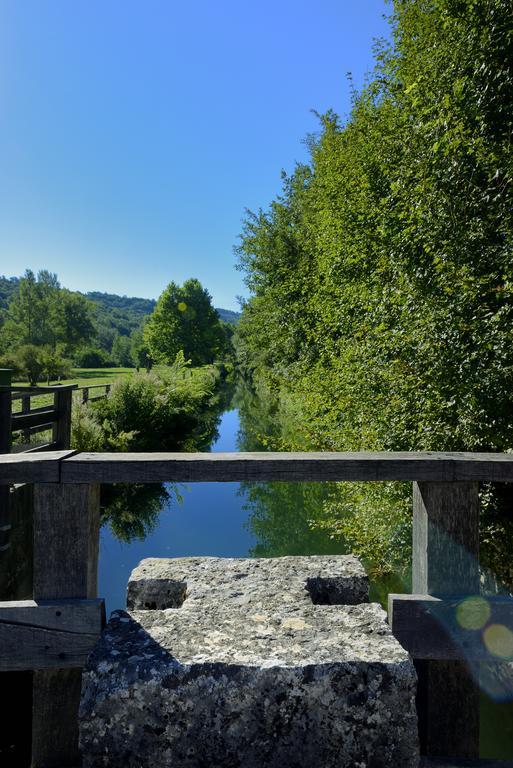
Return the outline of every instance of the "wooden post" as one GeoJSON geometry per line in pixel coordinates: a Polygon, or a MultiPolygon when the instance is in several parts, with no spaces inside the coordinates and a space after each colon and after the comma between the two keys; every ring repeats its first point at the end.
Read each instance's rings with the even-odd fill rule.
{"type": "MultiPolygon", "coordinates": [[[[99,486],[83,484],[39,484],[34,486],[34,599],[95,598],[97,591],[97,573],[99,538],[99,486]]],[[[78,711],[81,682],[81,669],[34,671],[33,694],[32,754],[32,768],[57,768],[79,764],[78,743],[78,711]]]]}
{"type": "MultiPolygon", "coordinates": [[[[31,400],[30,395],[24,395],[21,399],[21,413],[26,414],[30,413],[31,405],[31,400]]],[[[30,429],[24,429],[23,432],[23,441],[26,445],[30,443],[30,429]]]]}
{"type": "Polygon", "coordinates": [[[66,387],[61,390],[57,390],[54,395],[54,406],[58,414],[58,418],[53,427],[53,441],[56,445],[56,450],[62,450],[70,448],[71,440],[71,423],[72,401],[72,388],[66,387]]]}
{"type": "Polygon", "coordinates": [[[84,387],[82,391],[82,402],[83,404],[87,403],[89,395],[89,391],[88,387],[84,387]]]}
{"type": "MultiPolygon", "coordinates": [[[[11,429],[12,397],[10,388],[12,381],[12,371],[9,369],[0,369],[0,454],[5,453],[10,453],[11,447],[11,429]]],[[[7,550],[9,547],[11,523],[10,519],[9,502],[10,490],[8,486],[0,486],[0,553],[7,550]]]]}
{"type": "MultiPolygon", "coordinates": [[[[478,482],[423,482],[413,484],[413,594],[430,594],[437,597],[453,595],[475,594],[479,592],[479,509],[478,482]]],[[[416,663],[419,682],[417,704],[418,708],[421,752],[431,756],[479,758],[479,685],[475,680],[467,663],[463,661],[422,661],[416,663]]]]}

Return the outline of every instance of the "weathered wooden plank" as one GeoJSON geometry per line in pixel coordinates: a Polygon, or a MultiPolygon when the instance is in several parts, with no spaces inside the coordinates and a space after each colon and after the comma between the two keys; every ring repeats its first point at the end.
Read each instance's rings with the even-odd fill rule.
{"type": "Polygon", "coordinates": [[[22,454],[8,454],[0,456],[0,484],[27,482],[58,482],[60,476],[65,483],[82,482],[149,482],[178,481],[182,482],[264,480],[298,481],[303,480],[420,480],[424,478],[450,479],[473,474],[475,480],[513,481],[513,460],[511,454],[488,454],[487,461],[481,460],[482,454],[439,454],[436,459],[431,453],[406,454],[388,453],[369,454],[313,453],[238,453],[200,454],[168,453],[94,454],[69,451],[50,451],[41,456],[22,454]],[[62,460],[62,468],[59,476],[59,464],[62,460]]]}
{"type": "Polygon", "coordinates": [[[450,598],[440,599],[427,595],[389,594],[389,619],[394,635],[414,659],[431,660],[464,660],[478,662],[513,661],[513,648],[510,656],[504,655],[507,650],[501,640],[505,630],[513,631],[513,599],[507,596],[450,598]]]}
{"type": "Polygon", "coordinates": [[[34,599],[87,598],[96,597],[97,583],[97,567],[99,532],[99,485],[67,485],[37,484],[34,489],[34,599]]]}
{"type": "Polygon", "coordinates": [[[32,596],[32,521],[33,499],[33,486],[29,484],[15,485],[11,488],[5,486],[9,493],[10,537],[10,547],[1,553],[0,560],[0,600],[23,600],[32,596]]]}
{"type": "Polygon", "coordinates": [[[54,406],[57,413],[57,419],[53,426],[53,432],[52,439],[57,444],[60,449],[66,449],[70,448],[71,442],[71,427],[72,399],[73,391],[70,389],[55,390],[54,399],[54,406]]]}
{"type": "MultiPolygon", "coordinates": [[[[12,399],[18,399],[27,395],[35,396],[43,394],[55,393],[56,390],[62,391],[67,390],[76,390],[78,385],[76,384],[71,384],[65,385],[59,384],[61,385],[41,386],[15,385],[9,388],[12,393],[12,399]]],[[[0,387],[0,392],[4,390],[1,385],[0,387]]]]}
{"type": "Polygon", "coordinates": [[[47,407],[45,408],[35,409],[28,413],[14,413],[11,418],[12,431],[24,430],[45,425],[51,426],[58,417],[58,412],[53,408],[47,407]]]}
{"type": "Polygon", "coordinates": [[[260,452],[249,453],[80,453],[62,463],[62,482],[152,482],[175,481],[179,482],[276,481],[381,481],[386,480],[450,482],[466,480],[513,481],[513,454],[483,454],[412,452],[344,453],[330,452],[314,453],[260,452]]]}
{"type": "Polygon", "coordinates": [[[32,752],[31,768],[59,768],[81,764],[78,748],[78,712],[81,688],[82,672],[78,669],[62,669],[57,671],[41,670],[34,672],[33,679],[32,752]]]}
{"type": "Polygon", "coordinates": [[[60,478],[60,463],[62,459],[73,455],[74,451],[49,451],[41,454],[33,453],[6,454],[0,456],[0,485],[7,485],[21,483],[58,483],[60,478]]]}
{"type": "Polygon", "coordinates": [[[479,592],[479,489],[477,483],[438,482],[434,483],[413,483],[413,574],[412,593],[434,595],[475,594],[479,592]]]}
{"type": "Polygon", "coordinates": [[[45,443],[33,446],[24,451],[24,454],[31,453],[35,453],[45,451],[52,451],[56,449],[56,444],[52,442],[48,443],[45,443]]]}
{"type": "MultiPolygon", "coordinates": [[[[34,599],[95,598],[97,589],[97,570],[99,535],[99,487],[95,485],[45,485],[34,487],[34,599]]],[[[56,671],[39,670],[34,673],[32,739],[32,767],[37,768],[78,764],[78,711],[81,683],[81,670],[61,669],[56,671]]]]}
{"type": "MultiPolygon", "coordinates": [[[[10,369],[0,369],[0,384],[5,388],[0,391],[0,454],[9,454],[11,447],[11,429],[10,425],[11,407],[11,401],[10,386],[12,373],[10,369]]],[[[0,486],[0,554],[4,553],[10,548],[10,520],[9,497],[9,488],[0,486]]]]}
{"type": "Polygon", "coordinates": [[[0,603],[0,671],[19,671],[37,669],[78,668],[82,667],[95,644],[104,625],[104,607],[103,600],[77,600],[68,602],[54,601],[37,602],[33,601],[5,602],[0,603]]]}
{"type": "MultiPolygon", "coordinates": [[[[459,594],[476,594],[479,590],[479,502],[477,482],[414,482],[413,507],[413,593],[439,596],[459,594]]],[[[417,703],[421,749],[427,755],[477,759],[479,755],[479,687],[466,661],[418,660],[416,666],[419,680],[417,703]]]]}

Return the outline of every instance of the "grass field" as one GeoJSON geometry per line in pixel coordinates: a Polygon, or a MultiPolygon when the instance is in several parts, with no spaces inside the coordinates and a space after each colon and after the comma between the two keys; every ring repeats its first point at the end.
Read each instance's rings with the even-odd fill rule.
{"type": "MultiPolygon", "coordinates": [[[[136,369],[130,368],[114,368],[92,369],[77,368],[73,370],[73,375],[71,378],[62,380],[59,382],[51,380],[50,385],[63,384],[72,384],[77,383],[79,387],[91,385],[112,383],[115,379],[125,375],[132,375],[136,369]]],[[[17,382],[15,384],[26,385],[26,382],[17,382]]],[[[47,382],[40,382],[40,386],[45,386],[47,382]]]]}
{"type": "MultiPolygon", "coordinates": [[[[74,376],[59,382],[53,381],[49,382],[51,386],[55,385],[76,384],[80,387],[92,386],[99,384],[111,384],[117,379],[129,375],[133,375],[135,369],[131,368],[116,368],[90,369],[78,368],[73,370],[74,376]]],[[[40,395],[31,398],[31,408],[38,408],[52,405],[53,401],[53,395],[48,394],[44,395],[40,395]]],[[[21,408],[21,401],[16,399],[13,403],[13,412],[18,412],[21,408]]],[[[27,386],[27,382],[13,382],[13,385],[27,386]]],[[[40,386],[46,386],[46,382],[39,382],[40,386]]],[[[91,395],[94,396],[94,389],[91,395]]]]}

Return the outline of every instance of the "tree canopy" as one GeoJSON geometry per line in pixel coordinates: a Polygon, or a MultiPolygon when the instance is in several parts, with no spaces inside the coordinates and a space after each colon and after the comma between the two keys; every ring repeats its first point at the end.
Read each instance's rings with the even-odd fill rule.
{"type": "Polygon", "coordinates": [[[182,351],[186,359],[194,365],[201,365],[213,362],[224,350],[226,343],[226,336],[218,314],[212,305],[210,294],[197,279],[189,279],[181,286],[171,281],[159,298],[154,311],[144,328],[144,337],[149,349],[150,355],[158,362],[172,364],[178,353],[182,351]]]}
{"type": "Polygon", "coordinates": [[[397,0],[392,18],[393,43],[377,45],[376,71],[362,92],[354,95],[351,115],[344,124],[331,112],[321,118],[321,134],[311,144],[311,163],[299,166],[284,180],[283,193],[269,207],[247,217],[238,253],[252,296],[244,308],[237,341],[242,362],[277,386],[296,392],[304,405],[310,441],[325,448],[506,449],[513,446],[512,243],[513,225],[512,156],[513,88],[513,26],[510,2],[503,0],[397,0]]]}

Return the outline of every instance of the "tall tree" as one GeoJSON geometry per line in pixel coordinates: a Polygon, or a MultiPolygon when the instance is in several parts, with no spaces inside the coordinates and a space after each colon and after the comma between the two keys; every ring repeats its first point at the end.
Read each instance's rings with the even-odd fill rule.
{"type": "Polygon", "coordinates": [[[54,350],[59,345],[66,354],[72,352],[80,345],[88,342],[96,334],[92,318],[91,304],[81,295],[62,289],[56,275],[45,270],[40,271],[36,277],[32,270],[27,270],[19,282],[19,289],[10,300],[4,325],[1,330],[1,343],[3,348],[15,349],[24,345],[47,346],[54,350]]]}
{"type": "Polygon", "coordinates": [[[190,360],[193,365],[201,365],[213,362],[224,350],[226,343],[226,336],[223,330],[218,313],[213,307],[210,295],[197,279],[188,279],[181,287],[172,281],[160,296],[154,311],[144,328],[144,337],[152,357],[159,362],[170,364],[175,360],[177,354],[182,350],[186,359],[190,360]]]}

